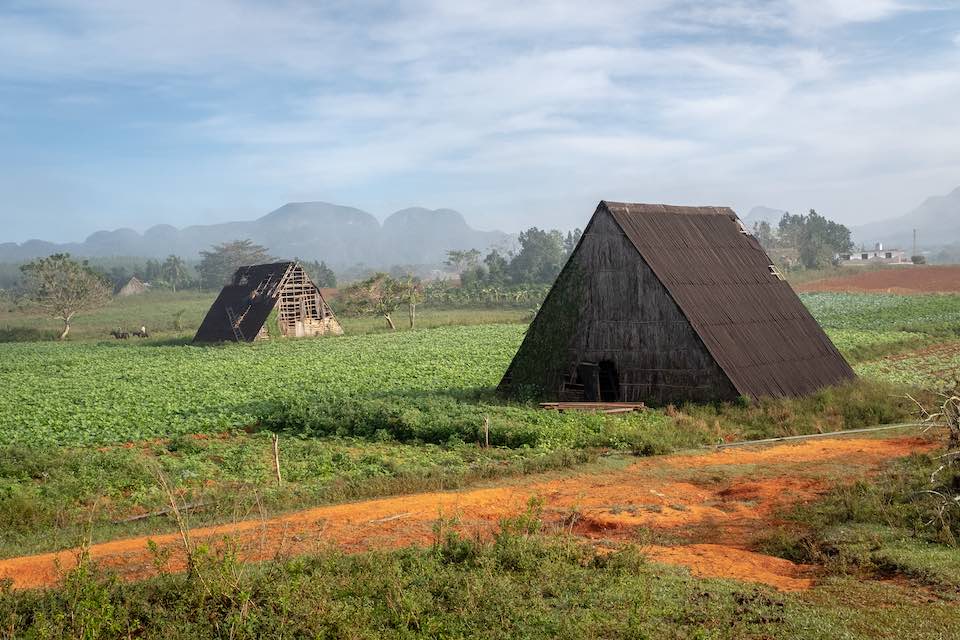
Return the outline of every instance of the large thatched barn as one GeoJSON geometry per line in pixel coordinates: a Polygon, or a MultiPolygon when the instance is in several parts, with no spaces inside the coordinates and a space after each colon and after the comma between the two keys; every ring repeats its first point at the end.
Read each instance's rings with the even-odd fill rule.
{"type": "Polygon", "coordinates": [[[274,263],[240,267],[234,274],[231,283],[224,287],[206,315],[193,342],[252,341],[273,336],[306,337],[344,333],[341,326],[318,288],[297,261],[274,263]],[[277,322],[268,322],[273,316],[277,322]],[[270,315],[276,310],[275,316],[270,315]]]}
{"type": "Polygon", "coordinates": [[[796,396],[854,378],[853,371],[775,267],[756,239],[748,234],[731,209],[601,202],[529,329],[520,348],[500,384],[500,391],[519,397],[567,401],[618,401],[656,404],[726,400],[744,396],[796,396]]]}

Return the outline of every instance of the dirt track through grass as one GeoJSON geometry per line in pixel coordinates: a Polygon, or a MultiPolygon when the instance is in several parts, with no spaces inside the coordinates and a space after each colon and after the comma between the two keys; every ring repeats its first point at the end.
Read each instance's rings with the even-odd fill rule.
{"type": "MultiPolygon", "coordinates": [[[[880,438],[837,438],[774,446],[732,449],[695,455],[676,455],[642,459],[618,471],[530,477],[514,483],[460,491],[425,493],[316,508],[290,514],[190,530],[191,544],[232,545],[242,559],[250,561],[308,553],[335,546],[350,552],[431,544],[439,524],[482,539],[491,535],[501,520],[524,512],[533,498],[546,524],[592,541],[601,548],[639,542],[650,559],[688,567],[694,575],[736,579],[767,584],[782,590],[802,590],[814,584],[815,569],[753,551],[756,542],[779,522],[778,515],[789,506],[813,499],[840,482],[850,482],[874,471],[890,459],[935,448],[933,441],[916,435],[880,438]]],[[[161,570],[182,571],[187,563],[179,533],[102,542],[88,547],[89,558],[130,580],[154,575],[160,570],[149,541],[170,553],[161,570]]],[[[0,560],[0,579],[11,579],[15,589],[54,586],[62,573],[76,565],[79,549],[0,560]]]]}

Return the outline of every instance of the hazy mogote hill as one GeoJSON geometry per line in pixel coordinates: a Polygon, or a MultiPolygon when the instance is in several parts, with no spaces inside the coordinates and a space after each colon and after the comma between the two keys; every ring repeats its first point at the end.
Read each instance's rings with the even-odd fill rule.
{"type": "Polygon", "coordinates": [[[929,197],[917,207],[903,216],[851,228],[854,239],[857,243],[871,244],[875,242],[882,242],[886,245],[907,249],[911,248],[913,229],[917,230],[920,247],[936,247],[960,242],[960,187],[945,195],[929,197]]]}
{"type": "Polygon", "coordinates": [[[371,214],[356,208],[321,202],[287,203],[257,220],[191,226],[180,229],[162,224],[151,227],[141,234],[131,229],[95,232],[81,243],[57,244],[33,239],[22,244],[10,243],[0,244],[0,263],[27,260],[57,252],[65,252],[84,257],[132,256],[158,258],[174,254],[190,259],[197,257],[200,251],[220,242],[248,238],[269,248],[272,255],[325,261],[333,266],[346,266],[361,263],[375,267],[402,264],[426,264],[441,263],[450,249],[485,249],[512,243],[512,236],[500,231],[480,231],[469,226],[461,213],[451,209],[407,208],[387,216],[382,224],[371,214]]]}

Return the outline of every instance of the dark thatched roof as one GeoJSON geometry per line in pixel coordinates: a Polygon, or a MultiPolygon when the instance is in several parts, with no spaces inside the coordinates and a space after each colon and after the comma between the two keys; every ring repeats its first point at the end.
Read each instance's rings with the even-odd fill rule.
{"type": "Polygon", "coordinates": [[[193,342],[209,342],[238,341],[229,317],[243,315],[239,328],[243,341],[253,341],[264,324],[277,303],[278,288],[288,270],[297,263],[287,261],[281,262],[240,267],[234,274],[231,283],[224,287],[208,312],[196,334],[193,342]]]}
{"type": "Polygon", "coordinates": [[[606,208],[673,298],[718,364],[741,395],[754,397],[802,395],[823,387],[854,378],[853,371],[790,286],[771,269],[772,262],[756,239],[744,231],[734,212],[728,208],[675,206],[601,202],[600,208],[606,208]]]}

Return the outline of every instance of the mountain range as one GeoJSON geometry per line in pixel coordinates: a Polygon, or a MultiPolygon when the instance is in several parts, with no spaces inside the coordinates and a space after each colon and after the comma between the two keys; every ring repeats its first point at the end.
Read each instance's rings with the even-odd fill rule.
{"type": "Polygon", "coordinates": [[[900,248],[908,251],[912,250],[913,230],[917,229],[918,245],[920,250],[960,243],[960,186],[947,195],[929,197],[917,207],[905,215],[895,218],[871,223],[850,228],[856,243],[870,246],[879,241],[890,248],[900,248]]]}
{"type": "MultiPolygon", "coordinates": [[[[38,240],[16,243],[0,243],[0,263],[16,263],[59,252],[90,258],[115,257],[162,258],[173,253],[192,261],[199,257],[199,252],[217,244],[238,239],[249,239],[264,246],[276,257],[325,261],[333,267],[342,268],[363,264],[372,267],[388,267],[394,265],[433,265],[442,263],[448,250],[465,249],[513,248],[517,236],[498,231],[474,230],[459,212],[449,209],[408,208],[393,213],[381,223],[371,214],[356,208],[321,202],[287,203],[256,220],[190,226],[180,229],[164,224],[154,226],[141,233],[129,228],[95,232],[82,242],[59,244],[38,240]]],[[[856,244],[871,245],[878,241],[891,246],[911,250],[913,229],[917,229],[920,249],[930,249],[960,243],[960,191],[960,186],[947,195],[931,197],[902,217],[851,227],[856,244]]],[[[742,220],[749,230],[755,222],[768,221],[775,227],[784,211],[759,205],[751,209],[742,220]]]]}
{"type": "Polygon", "coordinates": [[[437,264],[443,262],[447,251],[457,249],[485,249],[512,246],[516,237],[500,231],[482,231],[471,228],[460,213],[451,209],[408,208],[396,212],[386,218],[382,224],[371,214],[356,208],[321,202],[287,203],[257,220],[192,226],[180,229],[164,224],[154,226],[141,233],[127,228],[95,232],[82,242],[59,244],[34,239],[23,243],[0,243],[0,262],[18,262],[59,252],[85,257],[134,256],[144,258],[162,258],[173,253],[190,260],[199,258],[199,252],[217,244],[237,239],[248,239],[265,246],[275,257],[323,260],[335,268],[362,264],[377,268],[405,264],[437,264]]]}

